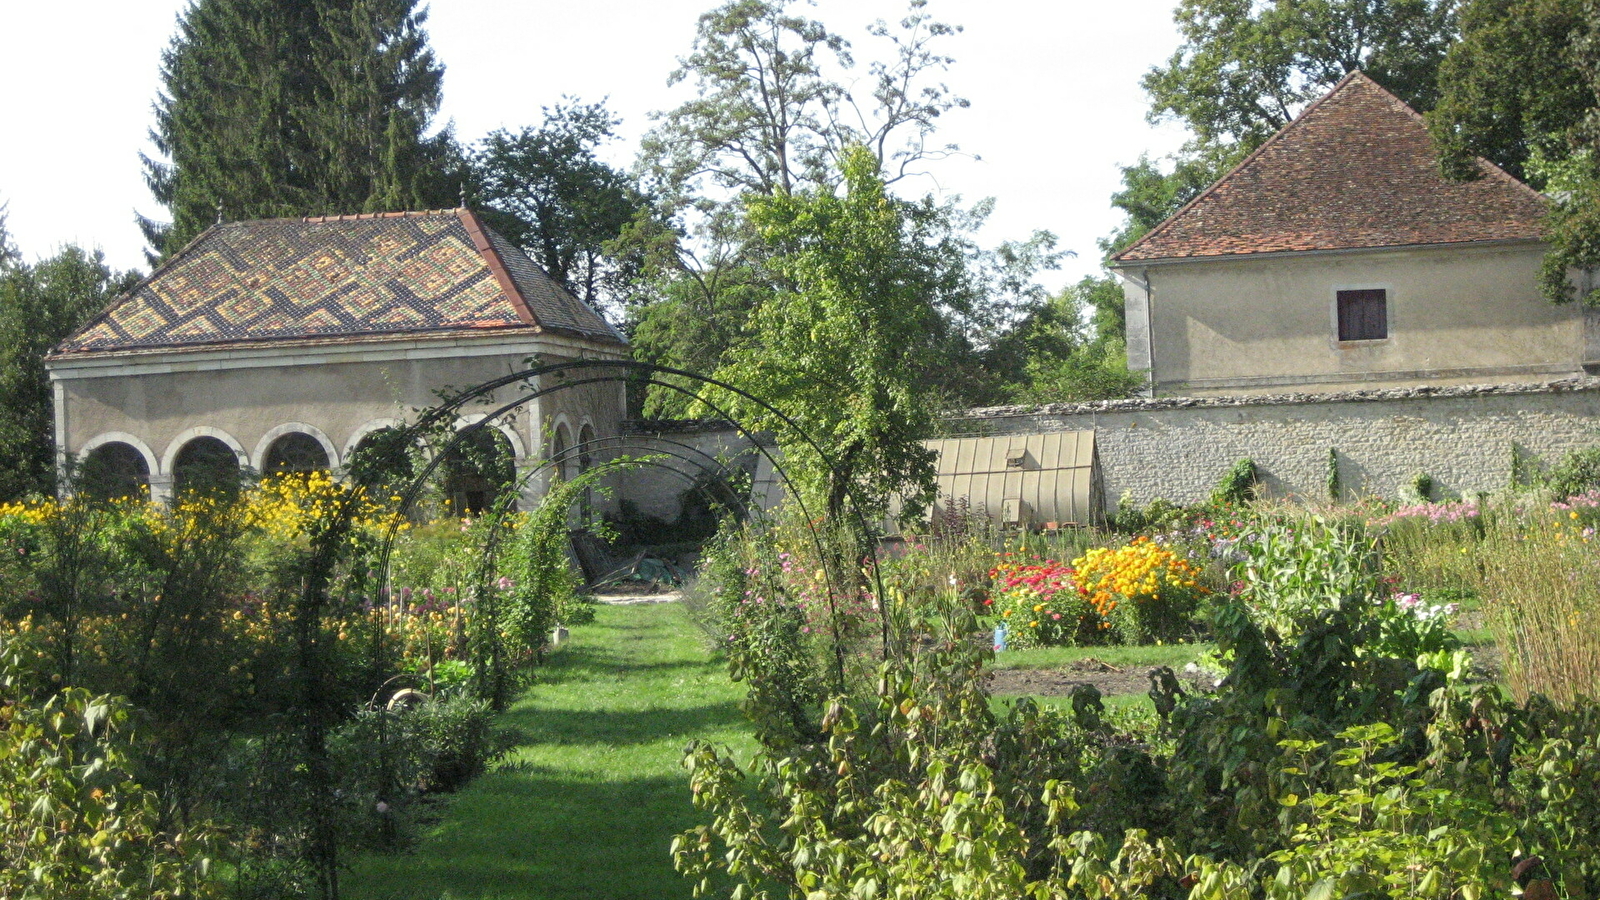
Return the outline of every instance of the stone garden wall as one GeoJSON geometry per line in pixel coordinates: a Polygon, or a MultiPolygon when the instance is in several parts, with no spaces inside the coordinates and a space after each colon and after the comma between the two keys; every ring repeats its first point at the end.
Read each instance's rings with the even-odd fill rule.
{"type": "Polygon", "coordinates": [[[1336,452],[1343,495],[1397,497],[1418,471],[1431,475],[1440,493],[1465,495],[1507,487],[1515,452],[1553,464],[1570,450],[1600,446],[1600,379],[1588,378],[1538,384],[1426,388],[1218,398],[1163,398],[970,410],[946,422],[954,432],[965,434],[1094,430],[1108,511],[1124,496],[1141,505],[1159,497],[1183,504],[1205,498],[1228,468],[1245,456],[1256,461],[1268,495],[1326,499],[1330,448],[1336,452]]]}
{"type": "MultiPolygon", "coordinates": [[[[1159,497],[1182,504],[1203,500],[1232,465],[1246,456],[1256,461],[1268,496],[1326,500],[1331,448],[1335,453],[1344,500],[1369,494],[1396,499],[1419,471],[1432,477],[1438,497],[1505,489],[1511,476],[1514,449],[1533,466],[1553,464],[1571,450],[1600,446],[1600,377],[1537,384],[1445,387],[1229,397],[1136,399],[1027,407],[972,409],[945,419],[946,436],[1094,430],[1105,508],[1112,511],[1123,497],[1143,505],[1159,497]]],[[[693,444],[714,455],[737,456],[750,445],[724,423],[630,423],[628,430],[647,445],[651,437],[693,444]]],[[[684,480],[659,474],[638,473],[620,493],[652,514],[673,518],[684,480]]]]}

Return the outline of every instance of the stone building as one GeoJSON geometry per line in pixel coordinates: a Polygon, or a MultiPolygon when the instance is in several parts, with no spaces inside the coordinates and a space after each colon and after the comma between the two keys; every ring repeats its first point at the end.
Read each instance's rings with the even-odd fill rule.
{"type": "MultiPolygon", "coordinates": [[[[441,395],[539,364],[566,360],[627,358],[626,342],[603,318],[542,272],[522,251],[484,225],[472,211],[456,210],[238,222],[213,226],[59,346],[46,360],[54,391],[56,436],[63,462],[76,461],[165,500],[187,479],[209,472],[339,469],[363,439],[437,403],[441,395]]],[[[494,423],[492,442],[524,473],[544,457],[617,433],[626,406],[620,384],[590,384],[540,399],[494,423]]],[[[459,505],[481,505],[487,486],[468,479],[454,487],[459,505]]],[[[495,399],[508,400],[531,387],[520,383],[495,399]]],[[[457,426],[483,417],[472,411],[457,426]]]]}
{"type": "Polygon", "coordinates": [[[1574,306],[1555,306],[1540,296],[1536,279],[1546,248],[1541,236],[1547,205],[1541,195],[1492,164],[1478,159],[1479,178],[1460,184],[1439,174],[1436,152],[1421,116],[1363,74],[1355,71],[1204,193],[1112,260],[1126,287],[1129,367],[1149,373],[1154,396],[1187,396],[1539,381],[1581,374],[1585,366],[1600,361],[1597,320],[1574,306]]]}

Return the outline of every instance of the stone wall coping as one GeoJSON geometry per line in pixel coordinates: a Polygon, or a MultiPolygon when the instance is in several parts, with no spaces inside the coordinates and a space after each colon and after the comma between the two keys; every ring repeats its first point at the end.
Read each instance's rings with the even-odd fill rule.
{"type": "Polygon", "coordinates": [[[1185,397],[1135,398],[1026,406],[1020,405],[974,408],[946,413],[941,419],[959,421],[1082,415],[1117,412],[1143,412],[1179,409],[1214,409],[1248,407],[1456,398],[1509,395],[1552,394],[1600,390],[1600,377],[1574,376],[1545,382],[1350,390],[1318,393],[1298,392],[1275,394],[1185,397]]]}

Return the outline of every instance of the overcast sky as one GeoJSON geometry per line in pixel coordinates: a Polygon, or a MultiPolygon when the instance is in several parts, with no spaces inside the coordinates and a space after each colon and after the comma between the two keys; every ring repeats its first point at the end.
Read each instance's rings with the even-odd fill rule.
{"type": "MultiPolygon", "coordinates": [[[[1147,151],[1159,156],[1177,148],[1183,137],[1176,125],[1149,126],[1139,76],[1171,55],[1179,41],[1170,16],[1176,0],[1128,0],[1116,4],[1074,0],[930,0],[928,9],[939,19],[965,28],[943,46],[956,61],[944,80],[972,106],[947,115],[938,137],[972,155],[944,161],[900,191],[995,199],[998,205],[982,238],[990,244],[1047,229],[1080,255],[1044,281],[1054,288],[1098,268],[1095,242],[1121,220],[1107,200],[1119,183],[1119,168],[1147,151]]],[[[9,230],[29,259],[48,254],[67,242],[102,248],[116,268],[143,267],[143,242],[134,222],[135,212],[161,217],[143,182],[138,154],[149,151],[150,105],[157,92],[159,57],[187,0],[87,0],[51,3],[0,0],[0,72],[6,129],[0,141],[0,203],[9,204],[9,230]]],[[[607,151],[614,164],[629,164],[651,111],[667,109],[686,98],[685,87],[667,88],[667,76],[690,47],[696,19],[715,0],[433,0],[428,27],[433,48],[446,67],[442,121],[453,121],[458,137],[471,141],[496,128],[537,124],[542,108],[569,94],[590,101],[603,98],[623,119],[621,139],[607,151]]],[[[864,30],[873,19],[897,20],[904,12],[904,0],[820,0],[808,13],[856,44],[858,69],[863,69],[873,43],[864,30]]]]}

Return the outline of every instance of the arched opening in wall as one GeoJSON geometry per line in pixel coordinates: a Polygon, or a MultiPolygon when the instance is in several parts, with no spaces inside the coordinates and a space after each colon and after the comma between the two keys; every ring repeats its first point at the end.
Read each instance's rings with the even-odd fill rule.
{"type": "Polygon", "coordinates": [[[450,513],[454,515],[478,515],[489,509],[500,494],[515,482],[514,450],[506,436],[492,426],[485,426],[465,435],[445,462],[445,478],[444,487],[450,513]]]}
{"type": "Polygon", "coordinates": [[[144,456],[133,446],[123,442],[113,441],[99,445],[85,456],[79,468],[76,489],[82,496],[98,500],[123,499],[149,499],[149,466],[144,456]]]}
{"type": "Polygon", "coordinates": [[[310,435],[300,432],[288,432],[274,440],[268,449],[262,464],[262,474],[266,476],[293,474],[305,474],[328,471],[331,467],[328,455],[322,444],[310,435]]]}
{"type": "Polygon", "coordinates": [[[574,474],[573,463],[568,457],[572,444],[569,430],[565,424],[561,424],[556,427],[552,438],[551,457],[554,462],[553,471],[562,481],[569,480],[574,474]]]}
{"type": "Polygon", "coordinates": [[[374,430],[362,437],[347,454],[346,467],[352,473],[371,474],[374,486],[392,492],[415,478],[415,447],[402,429],[394,426],[388,426],[374,430]]]}
{"type": "Polygon", "coordinates": [[[218,494],[231,497],[237,495],[241,487],[242,473],[238,458],[233,449],[218,438],[206,436],[192,439],[180,449],[173,466],[174,489],[177,496],[200,494],[218,494]]]}
{"type": "MultiPolygon", "coordinates": [[[[595,433],[592,425],[586,424],[580,428],[578,446],[578,469],[580,474],[589,471],[594,463],[593,443],[595,439],[595,433]]],[[[592,486],[586,486],[579,500],[579,513],[582,525],[588,525],[594,521],[594,490],[592,486]]]]}

